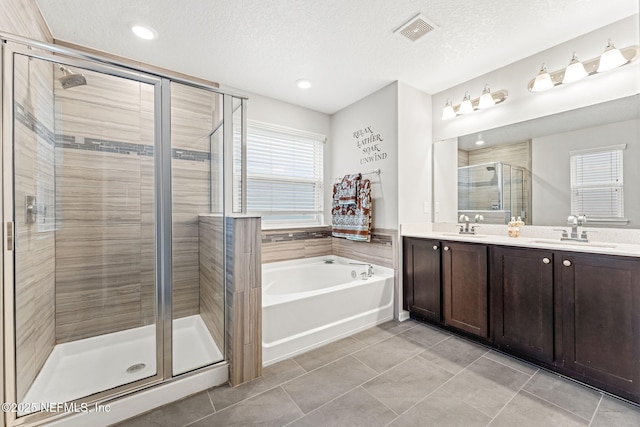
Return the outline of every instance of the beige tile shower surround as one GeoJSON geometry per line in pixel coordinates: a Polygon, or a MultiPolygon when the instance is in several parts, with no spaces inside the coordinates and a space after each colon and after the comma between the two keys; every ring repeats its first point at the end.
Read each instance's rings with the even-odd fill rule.
{"type": "MultiPolygon", "coordinates": [[[[154,198],[153,157],[137,153],[93,151],[74,148],[57,148],[56,159],[58,232],[56,236],[57,261],[56,294],[57,342],[65,342],[153,323],[155,310],[154,198]]],[[[177,84],[172,84],[172,145],[174,153],[172,161],[173,235],[172,259],[173,265],[173,313],[176,318],[200,313],[200,276],[198,215],[210,211],[209,179],[211,162],[191,159],[183,154],[192,152],[209,153],[208,135],[212,129],[217,95],[177,84]]],[[[152,147],[153,141],[153,90],[149,85],[101,75],[97,73],[85,72],[89,85],[66,90],[56,89],[56,133],[75,138],[75,143],[93,144],[98,139],[152,147]]]]}
{"type": "MultiPolygon", "coordinates": [[[[89,85],[63,91],[57,81],[60,71],[48,63],[19,56],[16,62],[16,96],[22,118],[16,119],[16,220],[18,242],[16,246],[17,336],[18,398],[23,397],[55,344],[149,324],[155,321],[155,282],[153,157],[143,153],[152,147],[152,92],[149,86],[85,71],[89,85]],[[39,213],[37,224],[25,224],[24,200],[26,195],[36,195],[39,213]],[[118,152],[94,151],[78,147],[103,144],[119,144],[118,152]],[[31,86],[27,91],[27,72],[31,86]]],[[[209,152],[208,134],[213,125],[216,95],[206,92],[202,103],[202,95],[174,84],[173,159],[173,206],[174,318],[198,313],[207,304],[201,301],[198,215],[210,209],[209,181],[211,162],[188,157],[193,153],[203,155],[209,152]]],[[[218,344],[222,347],[220,324],[216,329],[207,323],[218,344]]]]}

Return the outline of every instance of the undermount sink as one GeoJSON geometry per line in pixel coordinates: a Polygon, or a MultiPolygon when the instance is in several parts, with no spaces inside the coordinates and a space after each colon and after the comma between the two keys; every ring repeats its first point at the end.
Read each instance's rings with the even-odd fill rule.
{"type": "Polygon", "coordinates": [[[473,237],[475,238],[484,237],[487,235],[479,234],[470,234],[450,233],[438,233],[442,236],[449,237],[473,237]]]}
{"type": "Polygon", "coordinates": [[[612,249],[618,246],[614,244],[591,242],[565,241],[559,240],[545,239],[543,240],[536,240],[531,243],[547,244],[560,245],[570,246],[585,247],[606,248],[610,248],[612,249]]]}

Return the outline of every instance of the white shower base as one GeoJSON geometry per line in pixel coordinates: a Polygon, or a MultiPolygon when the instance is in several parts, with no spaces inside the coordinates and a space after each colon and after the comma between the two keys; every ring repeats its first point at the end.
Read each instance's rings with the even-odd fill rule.
{"type": "MultiPolygon", "coordinates": [[[[22,402],[33,403],[67,402],[154,375],[156,371],[156,351],[155,324],[56,345],[22,402]],[[146,364],[144,368],[131,373],[126,372],[128,367],[141,363],[146,364]]],[[[223,360],[223,356],[208,331],[199,314],[173,320],[173,371],[175,375],[223,360]]]]}

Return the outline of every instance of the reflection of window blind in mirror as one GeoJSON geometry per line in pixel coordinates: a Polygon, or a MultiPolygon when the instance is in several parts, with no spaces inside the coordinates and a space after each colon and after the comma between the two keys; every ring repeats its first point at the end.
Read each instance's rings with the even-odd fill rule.
{"type": "Polygon", "coordinates": [[[247,212],[262,215],[264,227],[275,226],[295,223],[301,225],[316,225],[322,223],[323,203],[323,153],[325,137],[321,135],[249,121],[247,131],[247,212]]]}
{"type": "Polygon", "coordinates": [[[576,215],[584,214],[593,219],[624,218],[623,175],[623,152],[624,146],[616,146],[614,147],[605,147],[598,149],[572,152],[570,156],[571,180],[571,214],[576,215]]]}

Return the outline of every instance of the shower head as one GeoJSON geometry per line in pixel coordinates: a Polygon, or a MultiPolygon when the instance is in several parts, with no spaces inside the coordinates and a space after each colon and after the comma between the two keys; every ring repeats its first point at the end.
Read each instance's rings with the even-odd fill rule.
{"type": "Polygon", "coordinates": [[[86,79],[83,74],[74,73],[62,66],[60,66],[60,69],[64,75],[59,78],[59,80],[63,88],[63,89],[67,89],[79,86],[86,85],[87,83],[86,79]]]}
{"type": "Polygon", "coordinates": [[[495,171],[495,166],[486,166],[486,170],[489,171],[495,171]]]}

